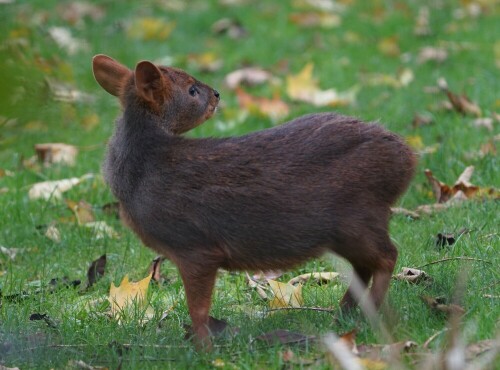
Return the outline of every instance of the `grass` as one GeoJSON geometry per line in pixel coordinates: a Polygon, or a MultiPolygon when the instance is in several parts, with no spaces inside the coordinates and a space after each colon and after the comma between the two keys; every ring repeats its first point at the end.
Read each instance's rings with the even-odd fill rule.
{"type": "MultiPolygon", "coordinates": [[[[117,102],[97,86],[89,69],[92,55],[105,53],[132,67],[140,59],[167,60],[220,90],[224,105],[219,115],[190,133],[191,137],[237,135],[278,124],[268,118],[250,114],[240,121],[236,94],[222,86],[224,75],[247,64],[265,67],[284,82],[286,75],[298,73],[307,62],[314,62],[314,73],[323,89],[333,86],[341,91],[360,85],[356,104],[337,108],[342,113],[380,122],[400,135],[420,137],[424,146],[439,145],[434,153],[421,156],[417,175],[400,204],[409,209],[434,201],[422,170],[429,167],[439,179],[451,185],[467,165],[475,165],[474,184],[486,188],[500,184],[497,154],[473,155],[498,133],[498,121],[492,131],[472,125],[474,117],[435,108],[445,95],[424,93],[425,86],[435,86],[437,78],[445,77],[452,91],[463,92],[479,105],[487,118],[500,109],[500,81],[497,30],[500,15],[491,2],[483,1],[482,14],[474,18],[453,1],[389,2],[343,1],[342,25],[332,28],[302,28],[290,21],[289,15],[303,10],[292,2],[244,2],[237,6],[221,1],[159,2],[95,2],[106,12],[98,21],[87,17],[72,25],[60,18],[60,9],[69,3],[39,0],[0,4],[0,77],[0,190],[0,246],[20,249],[13,260],[0,253],[0,364],[25,368],[65,368],[72,359],[110,368],[173,368],[213,367],[215,358],[222,360],[227,368],[301,368],[307,365],[285,363],[280,354],[286,347],[264,345],[251,339],[271,330],[285,328],[313,336],[332,331],[340,334],[357,328],[357,343],[382,343],[379,335],[359,315],[334,321],[330,313],[299,310],[260,317],[267,306],[247,284],[243,273],[221,272],[216,286],[212,314],[241,329],[235,338],[217,340],[223,346],[206,355],[197,354],[184,337],[183,323],[189,322],[182,285],[172,264],[166,261],[161,268],[168,281],[161,286],[151,285],[151,301],[158,317],[171,302],[178,302],[160,326],[157,319],[141,326],[137,320],[121,325],[105,317],[106,303],[96,305],[88,311],[83,303],[107,296],[111,282],[118,283],[126,273],[135,281],[145,276],[154,255],[114,218],[100,208],[114,199],[99,176],[66,192],[64,198],[91,203],[97,220],[104,220],[119,232],[120,239],[99,238],[70,220],[72,213],[64,202],[28,201],[27,192],[33,182],[99,173],[106,143],[119,110],[117,102]],[[28,166],[24,161],[34,155],[33,144],[47,142],[63,142],[79,146],[80,152],[75,166],[28,166]],[[127,35],[127,27],[140,17],[157,17],[176,25],[168,38],[157,40],[137,40],[127,35]],[[84,294],[80,288],[50,287],[50,279],[85,280],[89,263],[106,252],[108,259],[105,276],[84,294]],[[45,78],[61,80],[95,97],[91,102],[66,103],[53,100],[45,78]],[[87,47],[72,55],[57,46],[47,32],[53,25],[68,28],[76,38],[85,40],[87,47]],[[415,79],[403,88],[365,84],[367,74],[380,73],[394,76],[404,68],[412,69],[415,79]],[[239,20],[248,33],[242,40],[212,33],[212,23],[225,17],[239,20]],[[224,62],[221,68],[212,74],[197,70],[187,57],[209,51],[224,62]],[[445,62],[417,63],[418,50],[426,46],[444,47],[450,54],[445,62]],[[431,35],[422,38],[414,35],[415,20],[421,7],[429,8],[431,35]],[[434,118],[431,125],[412,128],[413,114],[425,112],[434,118]],[[395,39],[400,50],[393,56],[380,52],[380,41],[395,39]],[[55,222],[62,235],[57,244],[43,235],[46,226],[55,222]],[[33,313],[47,314],[54,322],[52,329],[45,321],[29,321],[33,313]]],[[[458,279],[466,277],[460,303],[466,310],[461,329],[467,344],[497,337],[499,330],[499,271],[498,200],[474,200],[418,220],[395,215],[391,223],[391,235],[401,250],[397,270],[455,257],[471,257],[477,260],[452,259],[424,267],[433,282],[417,286],[393,280],[387,300],[393,314],[382,315],[394,340],[411,340],[421,344],[448,325],[446,317],[429,309],[421,300],[421,294],[453,300],[458,279]],[[450,247],[436,248],[435,239],[438,232],[456,232],[464,227],[471,230],[450,247]]],[[[304,289],[305,306],[335,307],[344,290],[345,283],[317,286],[307,282],[304,289]]],[[[270,98],[276,92],[291,105],[290,118],[331,108],[289,102],[283,85],[267,85],[246,89],[252,94],[270,98]]],[[[304,272],[338,270],[346,274],[347,264],[327,255],[286,273],[280,282],[304,272]]],[[[321,345],[291,346],[296,357],[315,360],[313,368],[328,368],[321,345]]],[[[443,333],[430,346],[437,351],[447,344],[443,333]]]]}

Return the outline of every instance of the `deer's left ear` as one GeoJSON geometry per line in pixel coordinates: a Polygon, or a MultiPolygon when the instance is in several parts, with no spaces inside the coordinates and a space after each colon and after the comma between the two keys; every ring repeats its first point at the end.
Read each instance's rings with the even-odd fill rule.
{"type": "Polygon", "coordinates": [[[152,63],[148,61],[140,61],[135,68],[135,83],[138,94],[141,97],[147,102],[157,104],[158,106],[163,104],[166,96],[168,96],[169,83],[163,76],[162,72],[152,63]]]}

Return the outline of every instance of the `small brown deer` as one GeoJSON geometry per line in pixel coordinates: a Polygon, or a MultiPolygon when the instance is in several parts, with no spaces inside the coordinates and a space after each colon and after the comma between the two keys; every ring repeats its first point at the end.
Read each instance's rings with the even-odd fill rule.
{"type": "MultiPolygon", "coordinates": [[[[187,302],[198,347],[211,347],[209,310],[217,269],[242,270],[262,270],[288,268],[329,251],[336,253],[350,262],[364,287],[373,279],[369,299],[379,308],[387,291],[398,253],[388,234],[390,207],[407,188],[414,172],[416,157],[402,139],[379,125],[332,113],[306,115],[279,126],[238,137],[193,139],[179,135],[205,122],[214,114],[220,97],[218,92],[179,69],[155,65],[148,61],[139,62],[134,71],[103,54],[93,57],[93,72],[98,83],[109,93],[119,98],[124,112],[116,122],[115,132],[109,143],[104,166],[105,178],[120,205],[122,219],[141,239],[144,244],[169,258],[178,268],[185,287],[187,302]]],[[[356,305],[351,285],[340,303],[342,308],[350,308],[356,305]]]]}

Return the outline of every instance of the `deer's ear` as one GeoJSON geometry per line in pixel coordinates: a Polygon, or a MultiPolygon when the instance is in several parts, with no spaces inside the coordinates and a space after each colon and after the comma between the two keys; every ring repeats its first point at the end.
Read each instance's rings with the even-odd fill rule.
{"type": "Polygon", "coordinates": [[[103,54],[100,54],[93,57],[93,73],[96,80],[102,88],[112,95],[116,96],[120,96],[125,79],[130,77],[132,73],[130,69],[124,66],[113,59],[103,54]]]}
{"type": "Polygon", "coordinates": [[[159,105],[163,104],[168,86],[168,84],[161,71],[152,63],[148,61],[142,61],[137,64],[135,71],[135,83],[138,95],[147,101],[159,105]]]}

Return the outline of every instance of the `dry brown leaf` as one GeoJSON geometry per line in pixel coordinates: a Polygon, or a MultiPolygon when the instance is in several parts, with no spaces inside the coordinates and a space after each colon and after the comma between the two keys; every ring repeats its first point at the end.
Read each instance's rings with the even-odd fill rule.
{"type": "Polygon", "coordinates": [[[1,253],[7,256],[10,260],[14,260],[17,254],[20,250],[19,248],[7,248],[3,246],[0,246],[0,253],[1,253]]]}
{"type": "Polygon", "coordinates": [[[336,272],[314,272],[302,274],[293,278],[287,284],[294,285],[299,283],[303,283],[307,281],[312,280],[319,284],[326,283],[330,282],[337,278],[340,274],[336,272]]]}
{"type": "Polygon", "coordinates": [[[456,304],[445,304],[442,299],[428,296],[421,296],[422,300],[430,307],[435,310],[442,312],[448,315],[456,315],[460,316],[465,313],[465,309],[460,306],[456,304]]]}
{"type": "Polygon", "coordinates": [[[42,144],[35,144],[35,150],[39,160],[45,165],[47,166],[53,163],[57,163],[66,164],[72,166],[75,164],[75,161],[78,150],[75,146],[67,144],[61,143],[46,143],[42,144]]]}
{"type": "Polygon", "coordinates": [[[213,33],[217,35],[226,35],[232,39],[240,39],[246,37],[248,33],[246,29],[238,20],[234,19],[226,18],[222,18],[214,23],[211,28],[213,33]]]}
{"type": "Polygon", "coordinates": [[[417,342],[409,341],[402,341],[389,344],[360,345],[358,347],[359,355],[364,358],[375,360],[385,360],[394,363],[395,359],[400,359],[402,354],[410,351],[418,346],[417,342]]]}
{"type": "Polygon", "coordinates": [[[152,280],[157,282],[161,282],[162,281],[161,274],[161,265],[166,258],[162,256],[157,256],[152,262],[149,269],[149,273],[152,277],[152,280]]]}
{"type": "Polygon", "coordinates": [[[270,309],[285,308],[292,307],[297,308],[302,307],[303,303],[302,292],[302,285],[294,286],[290,284],[284,283],[279,282],[274,280],[268,279],[268,282],[272,291],[274,295],[273,299],[269,303],[270,309]]]}
{"type": "Polygon", "coordinates": [[[238,69],[228,74],[224,79],[224,83],[229,89],[233,90],[242,84],[252,86],[264,83],[272,80],[272,76],[270,72],[264,70],[258,67],[248,67],[246,68],[238,69]]]}
{"type": "Polygon", "coordinates": [[[67,199],[65,201],[67,205],[74,213],[76,217],[77,221],[79,225],[83,225],[95,221],[95,219],[92,208],[92,205],[83,200],[77,202],[67,199]]]}
{"type": "Polygon", "coordinates": [[[425,174],[432,188],[437,203],[445,203],[451,200],[458,200],[466,199],[473,198],[480,188],[472,185],[469,181],[474,170],[474,166],[468,166],[459,177],[455,184],[451,187],[435,178],[430,170],[426,169],[425,174]]]}
{"type": "Polygon", "coordinates": [[[104,274],[107,261],[106,254],[104,254],[97,259],[92,262],[87,272],[88,286],[89,287],[96,283],[98,279],[100,279],[104,274]]]}
{"type": "Polygon", "coordinates": [[[269,99],[261,97],[256,97],[249,94],[239,87],[236,88],[236,93],[240,107],[245,109],[251,113],[261,115],[270,118],[274,120],[279,120],[285,117],[289,114],[289,107],[284,101],[280,100],[277,96],[272,99],[269,99]]]}
{"type": "Polygon", "coordinates": [[[427,281],[431,279],[429,275],[425,272],[421,270],[413,268],[403,267],[402,272],[394,276],[397,280],[401,280],[416,284],[422,282],[427,281]]]}
{"type": "Polygon", "coordinates": [[[478,105],[474,103],[465,95],[458,95],[453,93],[448,87],[447,81],[442,78],[438,80],[438,85],[441,90],[446,93],[447,96],[454,109],[458,112],[464,115],[469,114],[477,116],[481,116],[481,110],[478,105]]]}
{"type": "Polygon", "coordinates": [[[416,113],[413,118],[412,123],[413,128],[421,127],[422,126],[426,126],[432,124],[434,120],[433,120],[432,116],[428,115],[420,114],[416,113]]]}
{"type": "Polygon", "coordinates": [[[470,361],[484,354],[485,352],[493,350],[499,351],[500,347],[500,341],[491,339],[487,339],[478,342],[470,344],[465,348],[465,352],[466,360],[470,361]]]}

